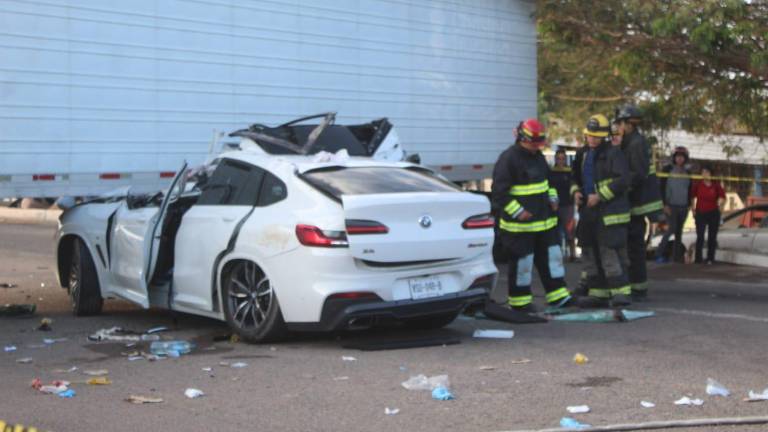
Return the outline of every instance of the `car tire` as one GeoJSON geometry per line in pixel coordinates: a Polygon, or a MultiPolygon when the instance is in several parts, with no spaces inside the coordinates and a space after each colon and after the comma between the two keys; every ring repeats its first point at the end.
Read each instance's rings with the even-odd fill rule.
{"type": "Polygon", "coordinates": [[[75,316],[82,316],[97,315],[101,313],[103,305],[103,300],[101,293],[97,272],[94,262],[90,253],[83,241],[79,239],[75,239],[73,243],[73,251],[69,269],[68,284],[68,289],[72,305],[73,312],[75,316]]]}
{"type": "Polygon", "coordinates": [[[454,321],[458,314],[453,312],[449,313],[419,318],[415,318],[405,321],[405,326],[410,329],[415,330],[421,330],[438,329],[444,327],[454,321]]]}
{"type": "Polygon", "coordinates": [[[251,261],[238,261],[222,276],[222,302],[226,320],[233,332],[246,342],[261,343],[283,340],[287,335],[286,327],[276,294],[268,278],[261,268],[251,261]]]}

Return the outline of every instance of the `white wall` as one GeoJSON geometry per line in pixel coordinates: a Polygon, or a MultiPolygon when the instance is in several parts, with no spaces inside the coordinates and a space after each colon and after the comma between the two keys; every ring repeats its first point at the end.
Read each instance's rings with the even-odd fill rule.
{"type": "Polygon", "coordinates": [[[338,122],[362,122],[389,116],[409,152],[418,152],[429,165],[493,163],[499,152],[509,144],[514,123],[536,112],[536,52],[532,2],[514,0],[343,0],[313,1],[269,0],[44,0],[38,1],[4,0],[0,3],[0,175],[46,173],[149,172],[175,170],[183,158],[199,162],[208,148],[214,129],[231,131],[255,122],[274,124],[303,115],[338,110],[338,122]]]}

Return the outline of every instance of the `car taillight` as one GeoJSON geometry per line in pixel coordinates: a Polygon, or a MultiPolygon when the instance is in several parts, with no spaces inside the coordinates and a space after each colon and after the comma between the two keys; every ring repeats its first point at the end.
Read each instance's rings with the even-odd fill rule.
{"type": "Polygon", "coordinates": [[[347,247],[348,245],[346,234],[342,231],[334,231],[322,230],[315,226],[300,224],[298,224],[295,230],[297,238],[302,245],[314,247],[325,247],[329,248],[340,247],[347,247]]]}
{"type": "Polygon", "coordinates": [[[370,292],[344,292],[340,293],[333,294],[327,298],[330,299],[355,299],[382,300],[377,294],[370,292]]]}
{"type": "Polygon", "coordinates": [[[359,220],[349,219],[345,221],[347,234],[351,235],[370,234],[387,234],[389,231],[388,227],[378,222],[369,220],[359,220]]]}
{"type": "Polygon", "coordinates": [[[467,219],[461,224],[464,229],[476,229],[493,228],[495,224],[495,220],[491,214],[483,214],[479,215],[473,216],[467,219]]]}

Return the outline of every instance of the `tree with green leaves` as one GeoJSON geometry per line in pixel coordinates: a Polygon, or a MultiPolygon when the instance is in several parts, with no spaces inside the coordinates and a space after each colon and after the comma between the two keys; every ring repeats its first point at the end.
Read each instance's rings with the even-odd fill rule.
{"type": "Polygon", "coordinates": [[[539,35],[539,110],[542,117],[550,120],[550,135],[572,138],[579,135],[584,122],[593,113],[611,114],[616,106],[629,102],[636,103],[645,110],[647,126],[661,131],[677,128],[700,133],[745,133],[768,138],[768,0],[746,0],[539,0],[536,16],[539,35]]]}

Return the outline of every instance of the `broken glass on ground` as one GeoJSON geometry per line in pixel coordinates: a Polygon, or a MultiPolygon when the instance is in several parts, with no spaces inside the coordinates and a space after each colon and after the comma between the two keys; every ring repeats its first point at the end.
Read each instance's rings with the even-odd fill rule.
{"type": "Polygon", "coordinates": [[[401,385],[408,390],[433,390],[436,388],[441,387],[450,388],[450,381],[448,375],[441,375],[430,377],[422,374],[410,377],[407,381],[402,382],[401,385]]]}

